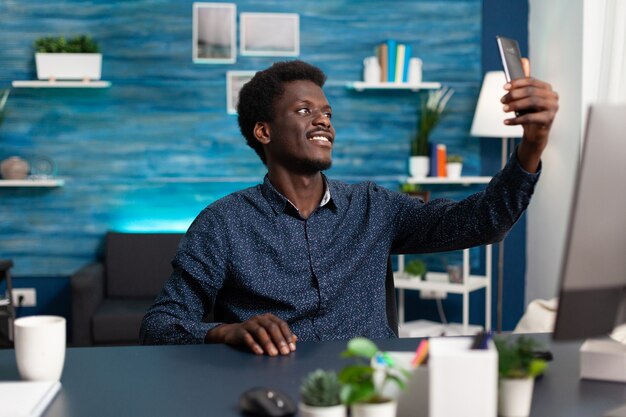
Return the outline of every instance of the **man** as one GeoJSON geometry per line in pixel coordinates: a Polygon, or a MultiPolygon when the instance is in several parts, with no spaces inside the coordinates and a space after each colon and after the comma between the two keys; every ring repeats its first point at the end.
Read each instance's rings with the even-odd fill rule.
{"type": "Polygon", "coordinates": [[[174,272],[143,321],[140,337],[144,343],[224,343],[246,347],[256,354],[279,355],[294,352],[296,340],[345,339],[356,336],[375,338],[395,337],[387,323],[385,305],[385,276],[388,256],[392,253],[411,253],[454,250],[501,240],[527,206],[537,181],[541,154],[547,143],[550,128],[558,107],[558,97],[548,84],[529,78],[510,83],[502,100],[506,111],[530,111],[524,115],[507,119],[506,124],[523,125],[525,134],[506,167],[491,181],[486,190],[458,202],[440,199],[427,203],[387,190],[369,182],[353,185],[327,179],[321,172],[330,167],[335,134],[331,121],[332,110],[322,90],[326,76],[317,68],[301,61],[281,62],[257,74],[241,89],[238,110],[240,131],[268,168],[263,184],[231,194],[210,205],[196,218],[181,243],[173,263],[174,272]],[[215,319],[208,323],[206,317],[213,310],[215,319]]]}

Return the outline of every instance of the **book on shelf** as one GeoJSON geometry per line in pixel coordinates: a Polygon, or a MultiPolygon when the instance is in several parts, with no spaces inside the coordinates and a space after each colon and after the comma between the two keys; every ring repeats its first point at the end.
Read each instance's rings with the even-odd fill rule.
{"type": "Polygon", "coordinates": [[[403,65],[403,71],[401,80],[404,84],[408,82],[409,62],[411,58],[412,49],[411,45],[406,44],[408,45],[405,45],[405,53],[403,65]]]}
{"type": "Polygon", "coordinates": [[[411,45],[400,43],[393,39],[389,39],[376,46],[375,51],[381,70],[381,83],[408,83],[409,75],[409,63],[411,58],[412,50],[411,45]]]}
{"type": "Polygon", "coordinates": [[[446,158],[447,160],[447,148],[445,144],[441,144],[433,143],[430,149],[430,156],[429,177],[447,177],[446,158]]]}
{"type": "Polygon", "coordinates": [[[396,41],[391,39],[386,41],[388,52],[387,56],[388,58],[388,71],[387,82],[394,82],[395,80],[396,65],[397,45],[396,41]]]}
{"type": "Polygon", "coordinates": [[[398,44],[396,54],[396,62],[395,66],[396,70],[395,73],[394,82],[401,82],[403,78],[404,63],[406,46],[403,44],[398,44]]]}
{"type": "Polygon", "coordinates": [[[379,61],[381,69],[381,77],[380,82],[387,82],[388,74],[388,47],[387,43],[383,43],[377,46],[377,54],[379,61]]]}

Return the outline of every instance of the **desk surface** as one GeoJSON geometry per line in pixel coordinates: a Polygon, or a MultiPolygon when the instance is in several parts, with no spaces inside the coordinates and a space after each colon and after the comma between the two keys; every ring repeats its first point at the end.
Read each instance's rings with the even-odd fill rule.
{"type": "MultiPolygon", "coordinates": [[[[318,368],[339,369],[347,362],[338,355],[345,347],[346,341],[321,343],[299,342],[297,352],[287,357],[269,357],[257,356],[222,345],[112,347],[102,348],[69,348],[67,352],[61,391],[45,414],[46,417],[101,416],[174,416],[183,414],[187,416],[239,416],[237,405],[240,392],[255,386],[271,386],[287,392],[297,401],[299,385],[305,374],[318,368]]],[[[548,344],[555,357],[546,375],[536,382],[531,416],[585,416],[597,416],[626,402],[626,385],[622,384],[586,381],[579,381],[578,342],[552,344],[545,335],[537,337],[548,344]]],[[[13,350],[0,350],[0,380],[19,380],[13,350]]],[[[381,348],[387,350],[414,350],[418,339],[397,339],[377,342],[381,348]]]]}

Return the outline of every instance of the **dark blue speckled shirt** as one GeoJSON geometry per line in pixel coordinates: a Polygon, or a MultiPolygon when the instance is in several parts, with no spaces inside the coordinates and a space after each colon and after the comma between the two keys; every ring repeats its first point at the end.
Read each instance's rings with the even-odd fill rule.
{"type": "Polygon", "coordinates": [[[385,310],[385,282],[387,259],[390,253],[411,253],[454,250],[500,240],[517,220],[527,206],[539,175],[525,172],[513,156],[506,167],[489,184],[485,190],[458,202],[439,198],[426,204],[404,194],[393,192],[369,182],[353,185],[331,180],[327,181],[331,201],[319,207],[306,219],[301,218],[290,202],[273,187],[266,176],[264,183],[229,195],[210,205],[198,216],[182,240],[173,263],[175,271],[142,322],[141,339],[144,344],[202,343],[207,332],[219,323],[240,322],[259,314],[270,312],[286,321],[301,341],[343,339],[360,336],[376,339],[395,337],[388,325],[385,310]],[[208,323],[202,320],[214,307],[216,322],[208,323]]]}

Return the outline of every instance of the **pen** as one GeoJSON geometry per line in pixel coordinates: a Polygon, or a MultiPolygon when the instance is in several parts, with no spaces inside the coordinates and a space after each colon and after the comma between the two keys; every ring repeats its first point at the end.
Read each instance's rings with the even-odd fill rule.
{"type": "Polygon", "coordinates": [[[487,347],[488,341],[491,339],[492,335],[491,331],[486,332],[484,331],[479,331],[475,336],[472,343],[471,348],[471,349],[475,350],[476,349],[486,349],[487,347]]]}
{"type": "Polygon", "coordinates": [[[422,339],[416,350],[416,351],[415,355],[411,363],[414,368],[419,366],[420,364],[424,363],[428,353],[428,349],[429,343],[427,339],[422,339]]]}

